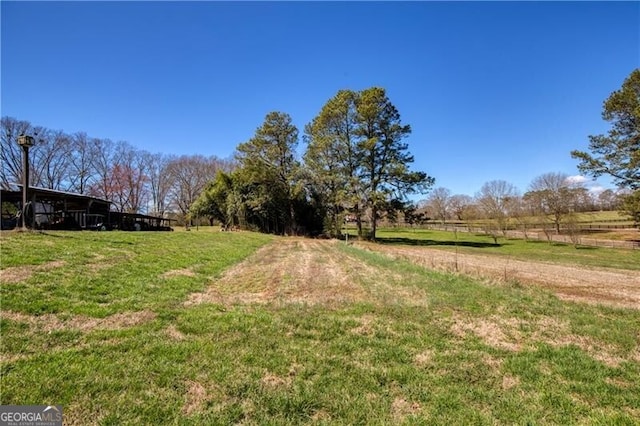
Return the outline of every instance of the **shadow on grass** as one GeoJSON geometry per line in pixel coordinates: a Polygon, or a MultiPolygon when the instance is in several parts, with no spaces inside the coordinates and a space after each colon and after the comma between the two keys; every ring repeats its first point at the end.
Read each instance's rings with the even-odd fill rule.
{"type": "Polygon", "coordinates": [[[571,245],[572,243],[556,241],[536,240],[529,239],[524,241],[529,245],[544,245],[552,247],[562,247],[571,245]]]}
{"type": "Polygon", "coordinates": [[[65,234],[59,234],[49,231],[42,230],[38,231],[34,231],[41,235],[46,235],[44,236],[50,237],[64,239],[78,239],[74,236],[65,234]]]}
{"type": "MultiPolygon", "coordinates": [[[[568,247],[573,245],[573,243],[565,242],[559,242],[555,241],[551,242],[540,240],[527,240],[526,243],[532,245],[546,245],[550,247],[568,247]]],[[[598,250],[598,247],[581,245],[574,246],[576,250],[584,250],[588,251],[593,250],[598,250]]]]}
{"type": "Polygon", "coordinates": [[[425,239],[417,239],[398,237],[377,237],[375,241],[382,244],[397,245],[429,246],[452,246],[481,248],[498,247],[503,246],[499,242],[498,244],[483,242],[455,241],[446,240],[440,241],[425,239]]]}
{"type": "MultiPolygon", "coordinates": [[[[43,235],[50,237],[64,239],[78,239],[77,235],[69,234],[59,234],[54,232],[46,231],[37,231],[38,234],[43,235]]],[[[130,241],[114,240],[109,240],[107,244],[124,245],[134,245],[134,243],[130,241]]],[[[98,231],[77,231],[79,233],[83,232],[86,233],[92,233],[98,231]]]]}

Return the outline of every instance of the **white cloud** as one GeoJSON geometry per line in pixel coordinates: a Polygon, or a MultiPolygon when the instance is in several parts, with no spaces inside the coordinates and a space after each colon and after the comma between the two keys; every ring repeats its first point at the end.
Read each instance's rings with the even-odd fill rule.
{"type": "Polygon", "coordinates": [[[594,195],[598,195],[607,189],[602,186],[598,185],[594,185],[588,189],[589,192],[594,195]]]}
{"type": "Polygon", "coordinates": [[[576,185],[580,184],[584,184],[589,180],[584,176],[580,175],[576,175],[574,176],[570,176],[566,178],[566,182],[570,184],[574,184],[576,185]]]}

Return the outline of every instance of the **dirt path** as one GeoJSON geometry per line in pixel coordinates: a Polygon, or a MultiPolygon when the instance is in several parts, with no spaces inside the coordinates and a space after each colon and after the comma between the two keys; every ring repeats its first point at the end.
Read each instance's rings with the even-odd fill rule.
{"type": "Polygon", "coordinates": [[[356,243],[361,248],[382,253],[388,256],[405,259],[428,268],[458,272],[470,275],[506,280],[516,280],[520,282],[540,285],[551,290],[562,299],[640,309],[640,271],[595,268],[529,261],[525,261],[493,256],[461,254],[426,248],[391,246],[369,243],[356,243]]]}
{"type": "Polygon", "coordinates": [[[188,306],[206,302],[226,305],[248,303],[303,303],[311,305],[321,304],[327,306],[363,301],[387,303],[394,300],[413,305],[427,303],[428,298],[422,289],[396,285],[404,278],[384,269],[365,264],[357,258],[346,255],[337,248],[338,241],[318,240],[299,238],[283,238],[262,248],[249,258],[226,271],[220,279],[214,281],[205,292],[193,294],[184,304],[188,306]]]}

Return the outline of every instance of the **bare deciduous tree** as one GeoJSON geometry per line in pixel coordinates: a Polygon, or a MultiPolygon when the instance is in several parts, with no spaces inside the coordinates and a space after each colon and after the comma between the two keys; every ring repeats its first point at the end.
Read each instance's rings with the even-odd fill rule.
{"type": "Polygon", "coordinates": [[[10,117],[2,117],[0,124],[1,128],[0,143],[0,158],[1,162],[0,175],[0,183],[4,186],[13,183],[20,183],[22,180],[22,151],[17,142],[18,135],[31,133],[32,125],[27,121],[23,121],[10,117]]]}
{"type": "Polygon", "coordinates": [[[62,131],[33,126],[28,122],[9,117],[2,117],[0,133],[1,139],[0,153],[1,157],[0,182],[3,186],[22,182],[22,151],[17,142],[18,136],[24,134],[35,136],[37,141],[31,151],[30,164],[32,185],[96,196],[111,201],[117,210],[129,212],[147,212],[162,215],[171,209],[170,201],[172,197],[173,206],[184,214],[208,182],[213,180],[217,171],[231,172],[235,166],[233,160],[220,159],[216,157],[193,156],[171,157],[139,150],[126,142],[115,143],[108,139],[92,138],[82,131],[71,135],[62,131]]]}
{"type": "Polygon", "coordinates": [[[95,178],[94,158],[93,157],[94,151],[91,146],[91,141],[85,132],[77,132],[71,138],[71,151],[69,157],[69,166],[68,170],[69,186],[69,190],[81,194],[86,194],[95,178]]]}
{"type": "Polygon", "coordinates": [[[92,163],[95,171],[96,177],[95,182],[90,186],[89,191],[91,195],[103,198],[110,201],[114,199],[113,188],[114,183],[111,172],[115,157],[114,150],[114,143],[108,139],[93,138],[90,143],[92,163]]]}
{"type": "Polygon", "coordinates": [[[549,215],[552,219],[555,229],[556,234],[560,234],[560,227],[563,217],[571,212],[575,211],[575,206],[579,196],[584,188],[576,181],[570,179],[568,175],[561,173],[546,173],[535,178],[531,183],[529,187],[529,191],[525,194],[527,199],[535,205],[541,215],[549,215]]]}
{"type": "Polygon", "coordinates": [[[179,210],[182,214],[186,216],[190,207],[195,201],[203,190],[208,182],[214,180],[217,170],[226,170],[229,166],[229,162],[218,158],[214,156],[208,158],[200,155],[194,155],[192,156],[184,156],[172,158],[167,164],[166,169],[171,180],[172,184],[169,193],[173,203],[179,210]]]}
{"type": "Polygon", "coordinates": [[[611,189],[607,189],[598,194],[598,202],[600,210],[609,211],[616,210],[620,208],[621,204],[621,198],[620,194],[616,192],[611,189]]]}
{"type": "Polygon", "coordinates": [[[156,215],[163,216],[168,207],[168,199],[172,183],[168,168],[170,162],[172,158],[162,154],[153,154],[146,152],[143,154],[148,176],[149,194],[151,198],[151,213],[156,215]]]}
{"type": "Polygon", "coordinates": [[[504,234],[506,232],[509,210],[509,206],[513,199],[519,196],[517,188],[513,185],[503,180],[495,180],[487,182],[483,185],[480,191],[477,195],[477,200],[480,207],[488,219],[489,219],[495,224],[495,228],[504,234]]]}
{"type": "Polygon", "coordinates": [[[432,191],[426,201],[427,208],[434,217],[440,220],[443,225],[449,216],[451,204],[451,192],[448,188],[438,187],[432,191]]]}
{"type": "Polygon", "coordinates": [[[115,199],[121,210],[132,213],[140,212],[146,199],[146,183],[148,179],[146,175],[146,164],[144,154],[125,142],[122,142],[117,145],[115,158],[116,160],[112,167],[111,174],[115,186],[114,191],[115,199]]]}
{"type": "Polygon", "coordinates": [[[459,220],[464,220],[464,212],[469,206],[473,204],[473,198],[467,195],[461,194],[457,194],[450,197],[449,203],[449,209],[452,216],[459,220]]]}
{"type": "Polygon", "coordinates": [[[69,189],[69,159],[71,152],[71,140],[69,136],[61,131],[54,131],[41,128],[36,128],[33,133],[37,135],[35,144],[32,149],[31,156],[33,175],[33,185],[48,189],[59,190],[65,190],[69,189]]]}

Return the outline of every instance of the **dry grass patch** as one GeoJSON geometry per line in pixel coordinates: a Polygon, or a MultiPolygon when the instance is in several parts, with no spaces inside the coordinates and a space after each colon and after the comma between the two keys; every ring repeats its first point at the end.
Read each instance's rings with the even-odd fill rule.
{"type": "Polygon", "coordinates": [[[28,265],[11,267],[0,270],[0,283],[7,284],[18,283],[29,279],[35,272],[44,271],[49,271],[66,265],[66,262],[61,260],[57,260],[37,265],[28,265]]]}
{"type": "MultiPolygon", "coordinates": [[[[46,347],[46,351],[49,355],[70,349],[79,350],[93,350],[99,347],[112,346],[116,345],[122,342],[122,340],[114,338],[97,341],[75,341],[71,344],[67,343],[47,343],[46,347]]],[[[23,347],[21,352],[10,355],[4,354],[0,354],[0,362],[11,363],[22,360],[28,360],[34,357],[42,354],[42,349],[30,350],[29,348],[23,347]]],[[[32,331],[39,331],[41,330],[35,329],[32,331]]]]}
{"type": "Polygon", "coordinates": [[[185,339],[185,335],[176,328],[175,325],[172,324],[167,327],[165,331],[167,336],[173,340],[176,341],[181,341],[185,339]]]}
{"type": "Polygon", "coordinates": [[[491,319],[481,319],[469,320],[458,317],[454,319],[450,328],[453,334],[459,337],[466,337],[467,334],[471,333],[482,339],[488,345],[497,348],[512,351],[519,351],[522,346],[522,336],[516,330],[506,327],[496,316],[491,319]]]}
{"type": "Polygon", "coordinates": [[[520,384],[520,380],[517,376],[505,375],[502,380],[502,389],[504,390],[508,390],[513,388],[519,385],[520,384]]]}
{"type": "Polygon", "coordinates": [[[414,357],[414,364],[418,366],[418,367],[422,367],[428,365],[432,362],[434,354],[434,351],[430,350],[429,350],[416,354],[414,357]]]}
{"type": "Polygon", "coordinates": [[[633,386],[633,383],[617,378],[613,378],[607,377],[605,380],[606,383],[617,387],[623,389],[628,389],[633,386]]]}
{"type": "Polygon", "coordinates": [[[590,337],[577,335],[570,333],[568,324],[549,317],[545,317],[531,321],[522,320],[514,318],[506,318],[495,315],[485,318],[463,318],[456,315],[451,319],[450,330],[455,335],[463,338],[470,334],[477,336],[488,345],[500,349],[518,352],[537,343],[544,343],[557,348],[569,346],[576,346],[595,359],[609,366],[616,367],[626,359],[616,355],[618,349],[613,346],[599,342],[590,337]]]}
{"type": "Polygon", "coordinates": [[[109,247],[102,248],[106,253],[96,253],[92,255],[92,260],[82,266],[93,273],[97,273],[105,269],[112,267],[121,263],[125,263],[130,262],[137,256],[135,252],[128,250],[109,247]]]}
{"type": "Polygon", "coordinates": [[[92,261],[84,265],[84,267],[94,274],[103,270],[115,264],[115,262],[111,263],[105,255],[98,253],[92,254],[92,261]]]}
{"type": "Polygon", "coordinates": [[[461,273],[472,276],[487,277],[493,280],[511,280],[538,285],[550,289],[561,299],[575,301],[638,309],[640,308],[640,271],[607,269],[581,266],[573,266],[531,261],[516,260],[506,257],[464,254],[422,247],[388,246],[373,243],[359,242],[358,246],[371,251],[379,252],[395,259],[401,258],[430,269],[461,273]]]}
{"type": "Polygon", "coordinates": [[[638,408],[624,407],[624,411],[628,413],[632,418],[636,419],[640,419],[640,408],[638,408]]]}
{"type": "Polygon", "coordinates": [[[397,284],[403,280],[402,276],[368,264],[350,255],[341,252],[337,246],[341,242],[298,238],[282,238],[257,251],[254,255],[229,269],[203,293],[192,294],[185,304],[187,306],[203,303],[216,303],[225,305],[242,304],[264,304],[269,303],[284,304],[295,303],[336,307],[355,302],[368,301],[376,303],[387,303],[391,300],[413,305],[426,303],[427,296],[422,289],[405,287],[397,284]]]}
{"type": "Polygon", "coordinates": [[[274,389],[282,387],[286,387],[290,386],[291,382],[291,377],[281,377],[277,375],[271,373],[267,373],[261,378],[260,382],[263,386],[269,389],[274,389]]]}
{"type": "Polygon", "coordinates": [[[131,262],[137,255],[135,252],[128,250],[119,248],[107,247],[100,248],[105,252],[103,253],[94,253],[90,262],[86,263],[82,266],[93,273],[97,273],[105,269],[112,267],[121,263],[131,262]]]}
{"type": "Polygon", "coordinates": [[[77,426],[96,425],[101,424],[105,415],[101,408],[93,405],[88,397],[83,397],[75,400],[69,405],[63,407],[64,425],[71,426],[77,426]]]}
{"type": "Polygon", "coordinates": [[[195,277],[196,273],[191,270],[192,269],[186,268],[184,269],[178,269],[166,271],[166,272],[160,275],[160,278],[164,278],[164,279],[168,278],[184,276],[187,277],[195,277]]]}
{"type": "Polygon", "coordinates": [[[119,329],[128,328],[152,321],[156,318],[156,314],[147,310],[142,311],[118,313],[97,321],[95,328],[100,329],[119,329]]]}
{"type": "Polygon", "coordinates": [[[496,370],[500,368],[501,367],[503,363],[503,359],[492,356],[489,354],[483,352],[481,355],[482,361],[486,366],[491,368],[492,369],[496,370]]]}
{"type": "Polygon", "coordinates": [[[33,275],[34,271],[34,266],[19,266],[17,267],[11,267],[1,270],[0,271],[0,283],[7,284],[18,283],[24,281],[28,279],[33,275]]]}
{"type": "Polygon", "coordinates": [[[61,319],[56,315],[52,314],[47,314],[38,316],[26,315],[21,313],[6,311],[0,312],[2,318],[21,323],[25,323],[41,332],[48,333],[63,330],[78,330],[86,332],[94,330],[115,330],[127,328],[139,325],[153,320],[157,316],[153,312],[145,310],[145,311],[119,313],[103,318],[95,318],[84,316],[73,316],[69,318],[61,319]]]}
{"type": "Polygon", "coordinates": [[[185,402],[182,408],[182,413],[188,416],[196,412],[200,412],[206,403],[208,398],[207,391],[203,385],[195,381],[188,381],[186,385],[187,385],[187,392],[185,398],[185,402]]]}
{"type": "Polygon", "coordinates": [[[319,422],[326,423],[330,421],[331,420],[331,416],[327,411],[323,410],[319,410],[314,413],[311,417],[312,422],[319,422]]]}
{"type": "MultiPolygon", "coordinates": [[[[181,410],[182,414],[188,416],[201,413],[212,408],[214,412],[219,412],[225,408],[232,401],[224,391],[222,387],[209,381],[203,377],[199,377],[195,380],[185,380],[185,387],[186,391],[184,395],[184,402],[181,410]]],[[[242,404],[246,411],[250,411],[252,403],[251,401],[243,401],[242,404]]]]}
{"type": "Polygon", "coordinates": [[[355,334],[362,335],[372,335],[375,331],[374,327],[375,317],[372,315],[365,315],[357,319],[360,323],[360,325],[351,329],[350,331],[355,334]]]}
{"type": "Polygon", "coordinates": [[[419,414],[421,410],[421,405],[417,402],[412,402],[400,397],[394,398],[391,408],[393,417],[395,421],[399,423],[404,421],[407,416],[414,416],[419,414]]]}

